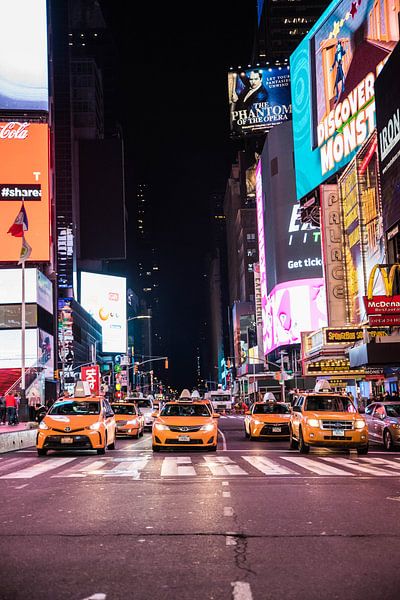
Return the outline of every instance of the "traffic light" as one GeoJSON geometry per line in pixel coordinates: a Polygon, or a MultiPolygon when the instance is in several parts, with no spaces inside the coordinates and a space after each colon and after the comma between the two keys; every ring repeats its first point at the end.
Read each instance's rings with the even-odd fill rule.
{"type": "Polygon", "coordinates": [[[116,364],[114,367],[114,372],[116,373],[120,373],[122,369],[120,364],[116,364]]]}
{"type": "Polygon", "coordinates": [[[231,368],[231,362],[229,357],[226,362],[226,366],[228,370],[229,369],[231,368]]]}
{"type": "Polygon", "coordinates": [[[138,368],[139,366],[136,362],[134,365],[134,373],[137,374],[138,372],[138,368]]]}
{"type": "Polygon", "coordinates": [[[166,358],[165,361],[165,369],[168,369],[168,358],[166,358]]]}

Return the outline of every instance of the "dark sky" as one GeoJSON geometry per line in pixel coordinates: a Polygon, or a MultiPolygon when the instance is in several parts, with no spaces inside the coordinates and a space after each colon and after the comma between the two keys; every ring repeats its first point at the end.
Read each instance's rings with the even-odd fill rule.
{"type": "Polygon", "coordinates": [[[121,58],[119,79],[122,117],[130,181],[147,181],[153,189],[158,212],[156,241],[162,257],[162,278],[161,310],[165,327],[170,383],[180,387],[195,385],[195,349],[199,341],[200,323],[205,313],[205,280],[203,276],[210,235],[208,228],[209,195],[212,190],[224,190],[235,149],[229,138],[229,122],[227,92],[227,70],[232,66],[247,64],[251,58],[256,8],[256,0],[227,0],[187,2],[151,3],[131,3],[129,17],[120,2],[106,0],[101,2],[116,40],[121,58]]]}

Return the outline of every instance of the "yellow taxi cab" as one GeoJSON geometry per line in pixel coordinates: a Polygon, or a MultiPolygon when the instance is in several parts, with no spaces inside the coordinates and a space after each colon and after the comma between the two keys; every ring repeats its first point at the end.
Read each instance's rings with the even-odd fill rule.
{"type": "Polygon", "coordinates": [[[301,453],[308,453],[312,446],[318,447],[356,449],[359,455],[366,455],[368,451],[368,431],[366,421],[358,412],[350,397],[330,391],[329,382],[318,382],[314,392],[299,394],[292,408],[290,423],[290,449],[298,448],[301,453]]]}
{"type": "Polygon", "coordinates": [[[90,391],[83,381],[75,385],[74,397],[63,397],[55,402],[39,425],[36,443],[37,452],[39,456],[45,456],[49,450],[63,451],[68,450],[97,450],[97,454],[104,454],[107,448],[115,450],[116,438],[116,425],[113,411],[107,399],[101,396],[91,396],[90,391]]]}
{"type": "Polygon", "coordinates": [[[266,402],[257,402],[253,404],[249,411],[246,411],[244,421],[245,437],[251,440],[258,438],[289,438],[289,433],[290,411],[286,403],[268,401],[266,402]]]}
{"type": "Polygon", "coordinates": [[[212,451],[216,451],[218,430],[216,418],[220,415],[210,412],[209,408],[201,401],[193,401],[189,392],[185,396],[183,392],[178,400],[173,402],[167,402],[163,407],[160,412],[154,415],[155,419],[152,431],[152,448],[154,452],[158,452],[163,448],[169,448],[176,449],[181,447],[186,448],[202,448],[212,451]]]}
{"type": "Polygon", "coordinates": [[[135,403],[133,402],[112,402],[111,407],[115,415],[116,427],[116,431],[117,435],[132,436],[138,438],[143,435],[144,429],[144,416],[139,413],[135,403]]]}

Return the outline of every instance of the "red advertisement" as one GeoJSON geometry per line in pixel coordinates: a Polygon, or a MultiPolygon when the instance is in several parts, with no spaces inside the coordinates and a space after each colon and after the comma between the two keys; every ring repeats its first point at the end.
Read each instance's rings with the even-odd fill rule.
{"type": "Polygon", "coordinates": [[[369,322],[371,326],[400,326],[400,314],[394,315],[373,315],[369,317],[369,322]]]}
{"type": "Polygon", "coordinates": [[[88,382],[92,394],[97,395],[99,394],[100,384],[100,374],[99,365],[94,365],[96,366],[91,366],[81,367],[81,379],[88,382]]]}
{"type": "Polygon", "coordinates": [[[370,300],[368,297],[364,297],[364,304],[366,309],[367,315],[399,315],[400,319],[400,295],[390,296],[386,296],[380,295],[378,296],[373,296],[370,300]]]}

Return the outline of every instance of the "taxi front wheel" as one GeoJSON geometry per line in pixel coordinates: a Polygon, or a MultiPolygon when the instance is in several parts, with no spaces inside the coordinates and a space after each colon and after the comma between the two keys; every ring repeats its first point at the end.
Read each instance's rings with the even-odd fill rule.
{"type": "Polygon", "coordinates": [[[97,450],[97,454],[100,455],[104,455],[106,450],[106,448],[104,447],[102,448],[98,448],[97,450]]]}
{"type": "Polygon", "coordinates": [[[38,456],[46,456],[48,451],[47,449],[43,449],[42,447],[42,449],[38,448],[37,451],[38,456]]]}
{"type": "Polygon", "coordinates": [[[299,431],[299,441],[298,446],[300,454],[301,453],[307,454],[310,450],[310,446],[305,443],[304,440],[301,428],[299,431]]]}
{"type": "Polygon", "coordinates": [[[160,452],[160,447],[155,445],[153,445],[152,448],[153,452],[160,452]]]}

